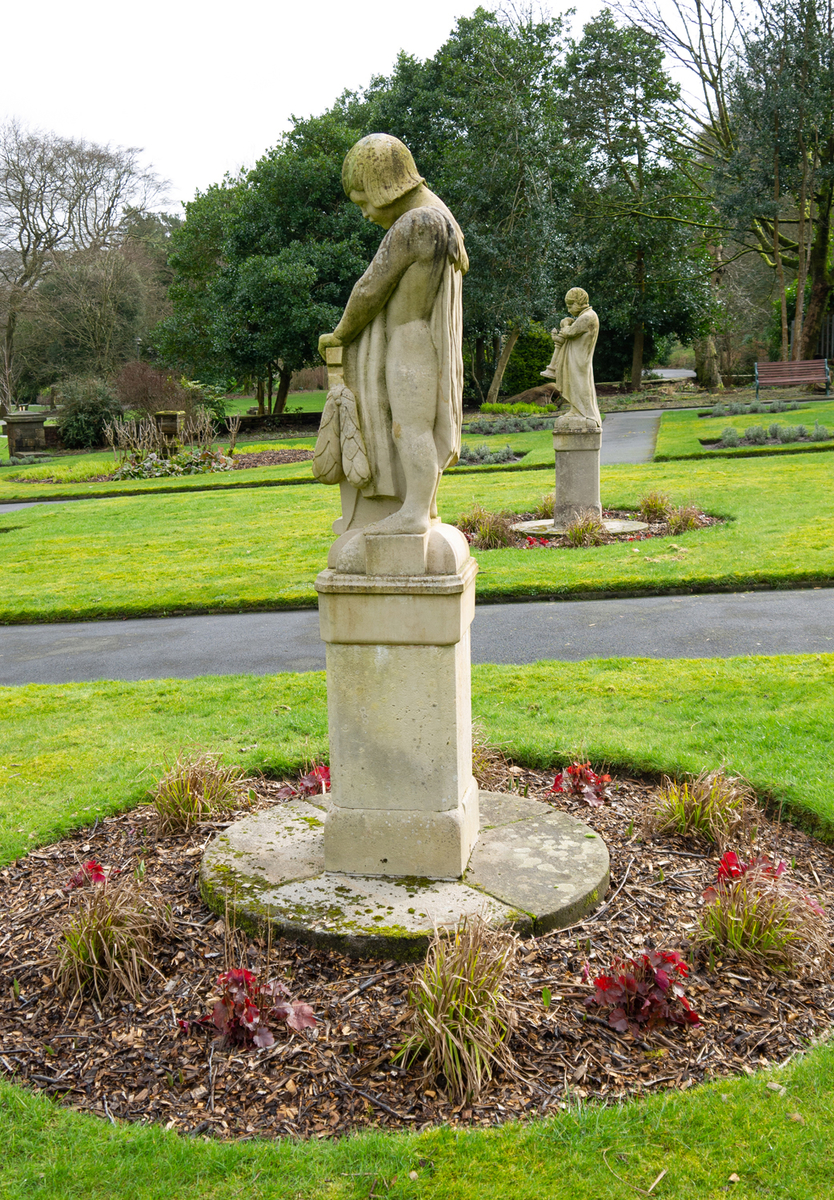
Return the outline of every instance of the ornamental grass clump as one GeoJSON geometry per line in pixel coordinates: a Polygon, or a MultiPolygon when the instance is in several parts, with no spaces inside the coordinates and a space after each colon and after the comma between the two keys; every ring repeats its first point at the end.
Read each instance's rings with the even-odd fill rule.
{"type": "Polygon", "coordinates": [[[611,539],[599,515],[593,510],[587,510],[579,514],[565,525],[563,536],[569,545],[575,548],[591,547],[606,544],[611,539]]]}
{"type": "Polygon", "coordinates": [[[555,501],[555,492],[551,491],[542,495],[536,502],[531,511],[531,519],[538,520],[553,520],[555,501]]]}
{"type": "Polygon", "coordinates": [[[252,803],[255,794],[247,789],[242,768],[234,765],[221,765],[219,754],[205,753],[190,755],[181,751],[175,762],[166,772],[154,790],[152,804],[157,814],[160,832],[168,834],[184,832],[203,821],[225,816],[252,803]]]}
{"type": "Polygon", "coordinates": [[[672,509],[668,515],[667,522],[669,533],[673,535],[679,535],[699,528],[701,523],[701,515],[697,506],[691,504],[672,509]]]}
{"type": "Polygon", "coordinates": [[[650,832],[688,837],[722,848],[730,842],[741,837],[749,837],[752,815],[755,810],[755,799],[749,784],[740,777],[728,776],[720,768],[680,781],[665,777],[656,792],[648,814],[646,823],[650,832]]]}
{"type": "Polygon", "coordinates": [[[491,742],[480,722],[472,722],[472,772],[476,781],[483,790],[497,790],[507,777],[510,765],[506,756],[500,747],[491,742]]]}
{"type": "Polygon", "coordinates": [[[641,519],[650,524],[655,524],[665,521],[673,510],[672,502],[666,494],[658,491],[652,491],[643,497],[640,502],[638,511],[641,519]]]}
{"type": "Polygon", "coordinates": [[[518,543],[518,537],[512,529],[513,518],[502,513],[495,513],[487,510],[481,505],[475,502],[469,512],[459,516],[455,524],[466,536],[470,544],[475,548],[485,550],[513,546],[518,543]]]}
{"type": "Polygon", "coordinates": [[[705,904],[694,940],[696,949],[719,954],[749,965],[777,970],[828,965],[832,957],[830,942],[824,920],[825,912],[818,902],[789,878],[787,865],[782,861],[774,863],[765,853],[745,863],[732,851],[722,857],[715,885],[703,893],[705,904]]]}
{"type": "Polygon", "coordinates": [[[504,977],[515,961],[518,940],[515,934],[491,929],[482,917],[464,918],[452,935],[436,929],[424,964],[416,968],[408,994],[411,1032],[394,1057],[408,1066],[423,1055],[426,1078],[442,1076],[448,1096],[460,1102],[477,1099],[497,1068],[514,1073],[514,1059],[508,1044],[516,1016],[501,988],[504,977]]]}
{"type": "Polygon", "coordinates": [[[59,937],[57,955],[57,982],[61,991],[74,996],[91,991],[102,1003],[120,994],[135,999],[148,975],[157,969],[154,964],[155,937],[165,931],[170,923],[170,915],[162,908],[158,899],[144,891],[137,879],[129,875],[114,880],[112,872],[104,881],[74,893],[70,914],[59,937]]]}

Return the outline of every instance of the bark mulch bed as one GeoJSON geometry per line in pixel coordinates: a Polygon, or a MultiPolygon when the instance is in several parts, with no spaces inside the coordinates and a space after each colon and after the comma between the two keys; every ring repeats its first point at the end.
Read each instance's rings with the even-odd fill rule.
{"type": "MultiPolygon", "coordinates": [[[[576,1098],[611,1100],[666,1089],[684,1090],[700,1082],[786,1061],[829,1029],[834,1009],[834,984],[823,974],[772,973],[731,963],[700,964],[690,975],[685,993],[701,1016],[700,1027],[654,1029],[636,1038],[610,1029],[601,1010],[587,1010],[582,1002],[593,990],[581,972],[588,961],[592,977],[606,969],[613,953],[629,955],[647,947],[685,950],[697,919],[701,890],[715,879],[718,857],[677,839],[641,840],[640,831],[649,785],[627,779],[609,785],[610,803],[599,809],[547,792],[554,776],[506,764],[488,786],[528,794],[579,816],[604,837],[611,853],[611,890],[601,910],[575,926],[523,943],[506,989],[519,1014],[512,1042],[519,1078],[498,1075],[475,1104],[453,1105],[445,1096],[441,1080],[423,1080],[418,1066],[404,1071],[391,1060],[408,1026],[407,987],[413,966],[363,961],[282,941],[271,948],[270,974],[286,979],[293,997],[313,1005],[319,1027],[299,1035],[277,1026],[275,1046],[262,1051],[221,1052],[205,1028],[185,1032],[178,1022],[207,1014],[218,974],[229,965],[264,968],[266,946],[240,933],[227,935],[223,921],[204,907],[196,890],[197,872],[204,843],[223,825],[202,826],[185,836],[156,837],[154,812],[146,807],[104,820],[52,846],[33,851],[1,872],[4,900],[0,941],[0,1063],[8,1076],[82,1111],[108,1118],[159,1122],[183,1132],[229,1138],[286,1135],[323,1138],[372,1124],[392,1129],[421,1128],[443,1121],[482,1125],[543,1113],[576,1098]],[[173,908],[174,933],[158,947],[157,967],[142,999],[103,1007],[89,998],[71,1005],[54,984],[54,957],[61,924],[78,894],[60,890],[80,862],[91,857],[126,872],[145,862],[145,887],[156,890],[173,908]],[[549,1009],[541,1003],[544,988],[553,994],[549,1009]]],[[[792,876],[830,910],[834,894],[834,851],[801,831],[760,817],[755,848],[796,863],[792,876]]],[[[260,806],[277,803],[278,782],[257,784],[260,806]]]]}
{"type": "Polygon", "coordinates": [[[239,470],[311,460],[314,456],[312,450],[300,449],[284,449],[280,450],[245,453],[236,452],[233,457],[233,470],[239,470]]]}

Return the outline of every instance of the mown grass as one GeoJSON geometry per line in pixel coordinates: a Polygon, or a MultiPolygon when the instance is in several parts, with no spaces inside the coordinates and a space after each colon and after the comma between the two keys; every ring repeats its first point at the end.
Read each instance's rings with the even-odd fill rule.
{"type": "Polygon", "coordinates": [[[0,1183],[6,1200],[229,1200],[236,1195],[258,1200],[365,1200],[371,1194],[395,1200],[616,1200],[649,1188],[663,1170],[667,1173],[651,1195],[670,1200],[716,1200],[730,1194],[738,1200],[823,1200],[831,1194],[829,1135],[834,1113],[834,1050],[827,1045],[777,1071],[617,1106],[575,1105],[551,1118],[484,1131],[445,1126],[414,1134],[366,1133],[337,1142],[253,1141],[226,1144],[184,1137],[157,1127],[115,1126],[63,1109],[41,1097],[0,1082],[0,1128],[4,1143],[0,1183]],[[765,1087],[771,1077],[788,1090],[783,1097],[765,1087]]]}
{"type": "MultiPolygon", "coordinates": [[[[83,455],[60,457],[38,465],[6,468],[0,476],[0,503],[9,502],[159,494],[213,490],[234,490],[288,483],[302,484],[313,482],[309,461],[235,471],[185,476],[162,477],[158,479],[88,482],[96,476],[109,473],[115,468],[111,451],[92,451],[83,455]]],[[[245,453],[255,448],[273,450],[292,448],[313,449],[315,438],[310,436],[247,444],[244,440],[238,443],[238,452],[245,453]]]]}
{"type": "MultiPolygon", "coordinates": [[[[511,756],[534,767],[547,768],[580,754],[618,770],[648,773],[697,772],[724,764],[730,773],[745,775],[759,792],[834,838],[834,797],[830,785],[830,764],[834,759],[834,655],[691,660],[612,659],[566,664],[546,662],[528,666],[479,666],[473,669],[473,707],[489,738],[511,756]]],[[[154,771],[184,746],[221,753],[226,761],[279,778],[326,754],[326,699],[323,673],[206,677],[196,679],[32,685],[0,689],[0,858],[11,858],[36,841],[51,840],[81,823],[140,802],[154,778],[154,771]]]]}
{"type": "MultiPolygon", "coordinates": [[[[311,392],[293,392],[288,395],[284,412],[322,412],[327,394],[324,390],[311,392]]],[[[227,415],[246,415],[250,408],[257,408],[257,402],[254,395],[246,396],[235,394],[226,397],[225,406],[227,415]]]]}
{"type": "Polygon", "coordinates": [[[816,452],[823,448],[834,449],[834,439],[820,443],[794,443],[769,446],[743,446],[732,448],[711,450],[701,444],[700,439],[720,438],[725,428],[732,426],[741,434],[751,426],[759,425],[767,429],[771,424],[804,425],[811,430],[816,420],[831,431],[834,427],[834,401],[812,401],[795,410],[779,413],[758,413],[717,417],[699,417],[697,411],[664,412],[661,419],[654,458],[654,462],[671,461],[678,459],[713,459],[717,457],[751,457],[816,452]]]}
{"type": "MultiPolygon", "coordinates": [[[[0,622],[31,622],[206,611],[235,611],[315,606],[314,578],[324,565],[339,504],[338,489],[310,485],[149,495],[138,500],[102,499],[94,503],[33,507],[5,514],[0,522],[4,568],[0,622]]],[[[824,584],[834,579],[834,544],[829,534],[834,512],[830,454],[821,453],[792,458],[722,460],[710,463],[619,465],[602,468],[602,503],[613,508],[637,509],[641,497],[651,490],[665,491],[677,505],[691,502],[728,520],[726,524],[668,538],[569,551],[514,549],[479,551],[479,599],[620,595],[824,584]]],[[[440,490],[441,516],[452,521],[476,502],[491,510],[529,511],[550,483],[547,472],[474,472],[445,475],[440,490]]]]}
{"type": "MultiPolygon", "coordinates": [[[[111,451],[92,451],[82,455],[62,456],[37,465],[6,468],[0,476],[0,503],[52,499],[66,499],[236,489],[286,483],[307,484],[315,483],[309,461],[235,471],[142,480],[96,481],[97,477],[112,472],[115,464],[111,451]]],[[[552,437],[549,431],[521,434],[508,434],[499,441],[525,456],[520,462],[489,466],[463,465],[451,469],[456,473],[516,470],[539,470],[553,467],[552,437]]],[[[316,438],[312,436],[267,440],[263,436],[238,440],[237,452],[241,454],[289,448],[313,449],[316,438]]],[[[465,435],[463,441],[471,446],[484,442],[484,436],[465,435]]]]}
{"type": "MultiPolygon", "coordinates": [[[[834,1116],[834,1048],[825,1044],[778,1070],[610,1107],[576,1104],[545,1119],[483,1131],[447,1126],[408,1135],[372,1131],[337,1142],[253,1141],[226,1144],[181,1136],[173,1131],[97,1120],[0,1081],[0,1132],[4,1140],[0,1193],[11,1200],[102,1200],[115,1196],[141,1200],[249,1197],[363,1200],[372,1193],[398,1200],[541,1200],[595,1200],[648,1190],[662,1170],[667,1173],[651,1194],[686,1200],[716,1200],[730,1191],[735,1197],[820,1200],[830,1194],[829,1133],[834,1116]],[[766,1088],[771,1077],[786,1089],[785,1095],[766,1088]]],[[[834,657],[794,657],[682,662],[623,660],[569,665],[548,663],[525,667],[480,667],[474,670],[473,713],[512,756],[533,765],[556,764],[576,752],[629,769],[677,771],[723,762],[832,831],[834,819],[827,781],[834,731],[834,657]]],[[[227,760],[284,774],[325,749],[326,711],[322,674],[23,687],[0,690],[2,809],[1,860],[7,862],[24,849],[54,839],[74,824],[139,802],[158,765],[184,742],[223,751],[227,760]]]]}

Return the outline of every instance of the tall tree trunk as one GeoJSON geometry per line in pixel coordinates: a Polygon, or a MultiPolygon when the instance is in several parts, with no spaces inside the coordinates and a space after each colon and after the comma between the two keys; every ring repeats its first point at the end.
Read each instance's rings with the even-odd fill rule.
{"type": "Polygon", "coordinates": [[[694,344],[696,363],[696,376],[698,384],[702,387],[712,391],[723,389],[723,382],[719,370],[718,355],[714,338],[711,333],[694,344]]]}
{"type": "MultiPolygon", "coordinates": [[[[811,290],[803,327],[802,359],[812,359],[816,357],[822,325],[827,311],[834,284],[834,272],[829,264],[834,236],[834,181],[830,177],[817,191],[817,211],[813,242],[810,251],[808,272],[811,279],[811,290]]],[[[834,135],[830,140],[827,158],[829,166],[834,165],[834,135]]]]}
{"type": "Polygon", "coordinates": [[[258,416],[262,418],[265,414],[264,395],[264,381],[262,377],[258,375],[257,379],[256,390],[256,400],[258,408],[258,416]]]}
{"type": "Polygon", "coordinates": [[[475,350],[473,375],[476,388],[481,402],[484,400],[483,385],[486,372],[486,363],[485,340],[482,336],[475,339],[475,350]]]}
{"type": "Polygon", "coordinates": [[[267,384],[267,403],[266,407],[268,416],[273,414],[273,367],[271,362],[268,367],[267,384]]]}
{"type": "Polygon", "coordinates": [[[637,323],[634,330],[633,350],[631,372],[631,391],[638,391],[642,389],[643,360],[645,331],[643,321],[637,323]]]}
{"type": "Polygon", "coordinates": [[[780,361],[785,362],[789,361],[789,340],[787,314],[787,304],[785,276],[780,243],[780,224],[778,210],[780,195],[779,159],[777,150],[774,156],[774,202],[776,209],[773,224],[773,250],[780,293],[780,319],[781,327],[780,350],[780,361]]]}
{"type": "Polygon", "coordinates": [[[805,300],[805,287],[807,276],[808,259],[806,254],[807,224],[806,206],[807,202],[807,158],[803,163],[803,171],[799,202],[798,243],[798,267],[791,353],[792,360],[796,361],[800,359],[802,350],[805,300]]]}
{"type": "Polygon", "coordinates": [[[274,414],[279,415],[283,413],[285,408],[290,386],[292,375],[292,371],[283,366],[279,366],[278,375],[278,386],[276,394],[274,409],[274,414]]]}
{"type": "Polygon", "coordinates": [[[2,361],[0,361],[0,398],[5,404],[9,412],[11,412],[14,400],[13,366],[15,333],[17,314],[14,307],[10,304],[3,333],[2,354],[2,361]]]}
{"type": "Polygon", "coordinates": [[[504,341],[496,366],[487,397],[487,403],[496,403],[498,399],[500,388],[506,368],[515,345],[521,332],[517,329],[510,332],[504,341]]]}

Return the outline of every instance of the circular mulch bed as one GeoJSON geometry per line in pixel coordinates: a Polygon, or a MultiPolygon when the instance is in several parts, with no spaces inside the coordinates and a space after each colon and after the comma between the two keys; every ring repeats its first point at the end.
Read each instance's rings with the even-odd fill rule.
{"type": "MultiPolygon", "coordinates": [[[[519,1078],[497,1075],[475,1104],[455,1105],[445,1097],[441,1081],[423,1080],[418,1066],[405,1071],[391,1061],[409,1021],[406,994],[413,966],[359,961],[282,941],[271,948],[270,973],[286,980],[295,999],[310,1002],[318,1017],[317,1029],[298,1035],[277,1027],[275,1045],[263,1051],[219,1051],[205,1026],[186,1032],[180,1024],[208,1013],[218,974],[230,964],[264,969],[267,949],[262,941],[226,932],[223,921],[204,907],[197,892],[197,872],[204,844],[222,825],[201,826],[185,836],[156,837],[154,812],[147,807],[106,819],[54,845],[34,850],[3,870],[0,1008],[0,1063],[9,1076],[74,1108],[105,1117],[159,1122],[184,1132],[222,1137],[339,1135],[367,1125],[414,1129],[444,1121],[487,1125],[542,1112],[576,1098],[619,1099],[660,1089],[686,1089],[705,1080],[784,1062],[828,1029],[834,1012],[834,985],[828,975],[772,973],[726,962],[700,966],[690,974],[686,994],[702,1018],[699,1027],[653,1029],[635,1037],[609,1029],[603,1012],[583,1006],[593,987],[582,975],[587,961],[591,976],[604,972],[613,954],[628,955],[649,947],[685,950],[697,919],[701,890],[715,879],[718,857],[675,839],[640,840],[649,785],[624,779],[609,786],[610,802],[599,809],[548,792],[553,776],[506,764],[488,787],[530,795],[580,816],[605,838],[611,854],[611,891],[601,910],[573,927],[523,943],[505,988],[519,1015],[511,1043],[519,1078]],[[158,946],[158,974],[149,978],[144,998],[103,1007],[89,999],[71,1005],[54,987],[54,956],[59,932],[76,894],[60,890],[81,861],[90,857],[129,873],[143,860],[146,883],[172,907],[174,933],[158,946]],[[541,1003],[544,988],[553,994],[549,1009],[541,1003]]],[[[793,877],[829,908],[834,897],[834,852],[805,833],[760,816],[754,850],[795,862],[793,877]]],[[[278,802],[279,783],[258,783],[259,806],[278,802]]]]}
{"type": "Polygon", "coordinates": [[[314,456],[313,451],[304,449],[284,449],[280,450],[255,452],[235,452],[233,459],[233,470],[239,470],[311,460],[314,456]]]}

